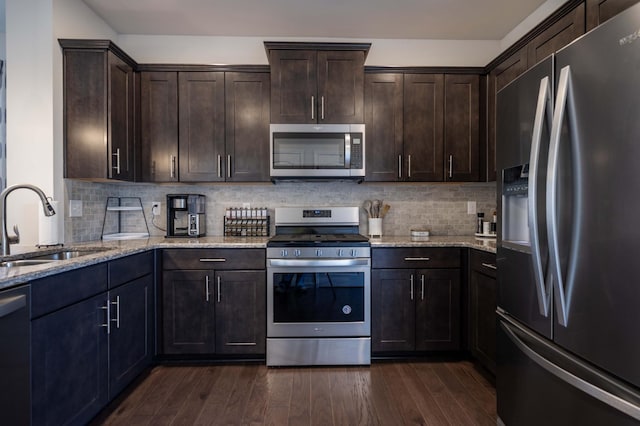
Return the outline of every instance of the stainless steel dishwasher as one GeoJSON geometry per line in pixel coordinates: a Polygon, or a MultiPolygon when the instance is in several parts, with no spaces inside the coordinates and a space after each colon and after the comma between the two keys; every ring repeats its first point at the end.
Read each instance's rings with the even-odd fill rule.
{"type": "Polygon", "coordinates": [[[30,370],[29,366],[30,352],[30,328],[29,307],[30,285],[26,285],[0,292],[0,423],[8,425],[26,425],[30,423],[30,370]]]}

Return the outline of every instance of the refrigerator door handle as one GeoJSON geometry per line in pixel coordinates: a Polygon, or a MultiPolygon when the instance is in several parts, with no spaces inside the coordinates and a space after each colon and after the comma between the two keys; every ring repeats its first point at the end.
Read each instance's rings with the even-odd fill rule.
{"type": "Polygon", "coordinates": [[[590,383],[553,363],[539,354],[531,348],[512,330],[512,326],[503,320],[499,320],[500,326],[516,347],[530,359],[546,371],[579,390],[585,393],[607,405],[637,420],[640,420],[640,407],[590,383]]]}
{"type": "Polygon", "coordinates": [[[565,119],[565,112],[569,95],[570,77],[570,65],[561,69],[559,80],[550,138],[547,181],[546,182],[546,208],[549,251],[549,267],[551,271],[554,288],[554,296],[559,325],[566,327],[568,323],[568,302],[566,296],[560,261],[557,210],[557,189],[560,142],[563,123],[565,119]]]}
{"type": "Polygon", "coordinates": [[[529,165],[528,194],[528,218],[529,232],[533,265],[533,269],[540,314],[545,317],[549,316],[551,293],[551,289],[550,285],[546,284],[543,269],[540,249],[539,230],[539,223],[537,214],[538,202],[538,180],[540,153],[541,147],[542,131],[545,120],[551,117],[552,112],[550,82],[548,77],[544,77],[540,82],[537,106],[536,110],[533,130],[529,165]]]}

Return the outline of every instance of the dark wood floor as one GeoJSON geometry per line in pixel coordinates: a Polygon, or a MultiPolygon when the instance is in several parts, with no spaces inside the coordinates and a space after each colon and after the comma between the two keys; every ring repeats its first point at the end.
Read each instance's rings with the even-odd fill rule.
{"type": "Polygon", "coordinates": [[[427,425],[496,425],[496,403],[495,390],[491,383],[468,361],[450,362],[411,362],[375,363],[370,367],[292,368],[268,368],[263,365],[187,366],[160,366],[153,369],[147,377],[118,401],[118,405],[95,420],[93,424],[126,425],[207,425],[211,424],[266,425],[396,425],[406,424],[427,425]]]}

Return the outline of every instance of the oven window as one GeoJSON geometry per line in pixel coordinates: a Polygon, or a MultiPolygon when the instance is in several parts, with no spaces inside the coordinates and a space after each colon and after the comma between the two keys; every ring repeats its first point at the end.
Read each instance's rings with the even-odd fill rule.
{"type": "Polygon", "coordinates": [[[341,169],[345,168],[345,135],[340,133],[334,134],[275,133],[273,136],[273,169],[341,169]]]}
{"type": "Polygon", "coordinates": [[[273,296],[274,304],[274,323],[340,322],[351,322],[364,321],[365,277],[363,272],[328,272],[312,273],[274,273],[274,292],[273,296]]]}

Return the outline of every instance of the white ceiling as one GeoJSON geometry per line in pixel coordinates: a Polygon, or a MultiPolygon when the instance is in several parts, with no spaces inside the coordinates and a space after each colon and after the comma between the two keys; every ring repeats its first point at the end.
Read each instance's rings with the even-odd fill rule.
{"type": "Polygon", "coordinates": [[[545,0],[82,0],[120,34],[233,36],[268,37],[292,37],[376,39],[492,40],[500,40],[542,4],[545,0]]]}

